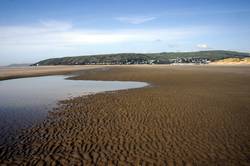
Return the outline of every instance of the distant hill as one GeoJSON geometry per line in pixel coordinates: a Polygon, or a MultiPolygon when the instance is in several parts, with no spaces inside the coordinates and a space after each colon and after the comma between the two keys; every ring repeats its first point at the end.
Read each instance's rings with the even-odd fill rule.
{"type": "Polygon", "coordinates": [[[21,64],[11,64],[5,67],[26,67],[32,65],[29,63],[23,63],[21,64]]]}
{"type": "Polygon", "coordinates": [[[145,64],[150,63],[161,64],[165,64],[174,63],[176,59],[180,58],[185,60],[185,62],[192,62],[192,58],[196,59],[198,58],[209,61],[214,61],[223,59],[228,58],[240,58],[249,57],[250,55],[249,53],[238,52],[234,51],[227,51],[220,50],[216,51],[210,51],[188,52],[173,52],[151,53],[130,53],[108,54],[96,55],[80,56],[70,57],[56,58],[48,59],[38,62],[32,65],[76,65],[99,64],[145,64]],[[188,61],[185,59],[189,59],[191,61],[188,61]]]}

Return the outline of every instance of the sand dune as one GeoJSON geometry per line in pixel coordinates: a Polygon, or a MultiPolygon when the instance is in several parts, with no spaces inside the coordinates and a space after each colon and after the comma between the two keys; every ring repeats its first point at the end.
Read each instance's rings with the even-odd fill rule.
{"type": "Polygon", "coordinates": [[[250,58],[248,57],[244,58],[228,58],[216,61],[210,64],[225,65],[249,65],[250,63],[250,58]]]}
{"type": "Polygon", "coordinates": [[[110,67],[105,70],[92,70],[84,71],[72,79],[145,81],[152,85],[145,88],[105,93],[81,97],[61,102],[57,109],[53,111],[45,122],[25,131],[19,136],[19,140],[13,143],[13,146],[6,149],[1,149],[0,156],[2,163],[40,165],[47,164],[55,165],[59,164],[66,165],[104,165],[108,164],[113,165],[250,165],[250,159],[250,85],[250,67],[190,66],[141,66],[139,67],[110,67]]]}

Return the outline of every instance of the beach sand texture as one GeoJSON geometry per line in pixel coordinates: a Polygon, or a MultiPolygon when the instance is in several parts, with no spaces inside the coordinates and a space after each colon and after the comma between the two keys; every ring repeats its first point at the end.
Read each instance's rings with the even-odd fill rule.
{"type": "Polygon", "coordinates": [[[0,68],[0,80],[12,79],[17,78],[29,77],[34,76],[42,76],[60,74],[68,74],[75,71],[93,69],[98,68],[102,68],[105,66],[89,65],[83,65],[67,66],[59,65],[57,66],[38,66],[20,67],[4,67],[0,68]]]}
{"type": "Polygon", "coordinates": [[[0,150],[1,163],[40,165],[46,164],[79,165],[175,165],[250,165],[250,67],[246,66],[150,66],[132,67],[125,66],[123,67],[109,67],[104,70],[89,70],[78,72],[79,76],[71,79],[143,81],[150,83],[150,87],[114,92],[102,93],[63,101],[55,111],[50,113],[48,119],[41,124],[23,132],[18,141],[14,142],[13,146],[0,150]]]}

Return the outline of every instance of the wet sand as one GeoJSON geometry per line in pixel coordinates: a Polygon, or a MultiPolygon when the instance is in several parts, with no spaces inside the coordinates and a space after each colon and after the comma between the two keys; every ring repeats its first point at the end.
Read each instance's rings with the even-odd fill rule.
{"type": "Polygon", "coordinates": [[[65,165],[147,165],[250,165],[250,159],[250,66],[159,66],[153,65],[151,66],[121,66],[109,67],[104,70],[95,69],[78,72],[79,76],[71,78],[75,79],[100,80],[141,81],[151,83],[150,87],[104,93],[62,101],[58,108],[51,113],[46,121],[24,132],[13,145],[6,149],[0,149],[0,158],[2,163],[16,164],[41,165],[45,164],[54,165],[60,164],[65,165]]]}
{"type": "Polygon", "coordinates": [[[60,74],[70,74],[70,73],[75,71],[92,69],[99,68],[103,68],[106,66],[96,65],[85,65],[67,66],[60,65],[56,66],[39,66],[21,67],[1,67],[0,70],[0,80],[12,79],[17,78],[29,77],[34,76],[42,76],[60,74]]]}

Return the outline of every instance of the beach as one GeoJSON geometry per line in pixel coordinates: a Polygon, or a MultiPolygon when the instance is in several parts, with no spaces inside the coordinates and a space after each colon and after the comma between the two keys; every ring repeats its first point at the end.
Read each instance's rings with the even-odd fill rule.
{"type": "Polygon", "coordinates": [[[70,74],[70,73],[75,71],[92,69],[97,68],[102,68],[105,66],[97,65],[99,66],[91,65],[73,65],[67,66],[63,65],[59,65],[57,66],[37,66],[19,67],[1,67],[0,70],[0,81],[3,80],[9,79],[20,78],[36,76],[43,76],[59,74],[70,74]]]}
{"type": "Polygon", "coordinates": [[[52,67],[50,71],[37,72],[31,72],[27,74],[12,74],[2,76],[2,79],[51,74],[72,74],[69,79],[78,80],[140,81],[149,83],[148,87],[100,93],[61,101],[57,108],[50,112],[46,120],[22,132],[9,148],[0,147],[0,163],[8,164],[47,165],[175,165],[250,165],[250,85],[250,67],[242,65],[233,66],[227,65],[184,65],[180,66],[160,65],[132,65],[127,66],[96,66],[85,69],[83,65],[76,69],[56,70],[52,67]]]}

